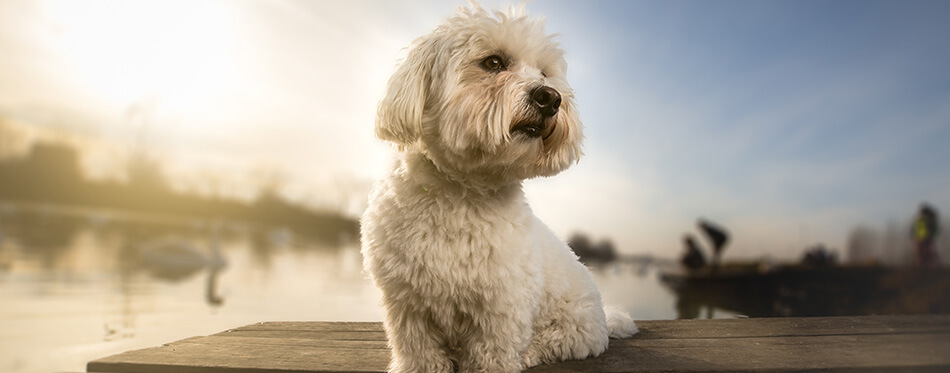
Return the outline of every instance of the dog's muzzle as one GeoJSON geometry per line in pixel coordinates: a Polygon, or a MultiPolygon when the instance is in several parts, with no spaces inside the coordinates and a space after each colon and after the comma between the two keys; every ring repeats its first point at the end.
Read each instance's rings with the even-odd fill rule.
{"type": "Polygon", "coordinates": [[[534,89],[530,92],[531,103],[540,115],[530,120],[519,123],[511,129],[514,132],[518,132],[532,138],[541,137],[545,140],[553,131],[555,126],[555,122],[551,120],[558,112],[561,101],[561,97],[557,90],[547,86],[541,86],[534,89]]]}

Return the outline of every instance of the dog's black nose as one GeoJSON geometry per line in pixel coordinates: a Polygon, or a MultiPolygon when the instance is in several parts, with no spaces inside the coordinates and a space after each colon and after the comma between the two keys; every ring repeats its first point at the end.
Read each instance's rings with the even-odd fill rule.
{"type": "Polygon", "coordinates": [[[535,89],[531,92],[531,97],[544,117],[551,117],[557,114],[561,101],[561,97],[557,90],[547,86],[542,86],[535,89]]]}

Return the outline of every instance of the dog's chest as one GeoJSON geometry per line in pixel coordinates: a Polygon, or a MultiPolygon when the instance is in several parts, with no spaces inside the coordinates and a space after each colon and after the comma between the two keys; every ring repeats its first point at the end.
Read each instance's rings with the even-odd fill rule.
{"type": "Polygon", "coordinates": [[[520,276],[519,271],[525,274],[532,272],[529,267],[536,262],[537,248],[531,244],[532,216],[521,195],[517,194],[504,198],[454,198],[431,194],[437,191],[412,195],[402,194],[377,201],[380,215],[386,218],[377,220],[381,224],[376,241],[381,244],[380,249],[388,252],[384,256],[394,260],[389,264],[402,266],[414,276],[430,276],[444,280],[458,277],[469,279],[474,276],[455,276],[461,273],[477,273],[486,276],[520,276]]]}
{"type": "Polygon", "coordinates": [[[539,251],[530,236],[532,219],[519,209],[520,205],[479,205],[477,200],[461,204],[457,203],[450,209],[434,204],[406,216],[405,225],[421,239],[413,241],[417,244],[404,252],[406,269],[416,284],[428,284],[414,287],[427,302],[443,302],[461,310],[469,310],[493,303],[499,299],[533,299],[532,294],[539,290],[527,284],[538,284],[540,273],[539,251]],[[522,284],[514,288],[510,284],[522,284]]]}
{"type": "Polygon", "coordinates": [[[420,247],[424,254],[442,257],[446,260],[457,260],[459,265],[468,266],[487,264],[496,260],[515,260],[532,249],[526,244],[531,220],[519,210],[508,204],[496,201],[482,201],[477,199],[472,201],[454,201],[451,207],[447,208],[445,203],[421,203],[430,208],[421,208],[416,218],[408,217],[409,223],[415,225],[414,230],[426,231],[426,238],[420,247]]]}

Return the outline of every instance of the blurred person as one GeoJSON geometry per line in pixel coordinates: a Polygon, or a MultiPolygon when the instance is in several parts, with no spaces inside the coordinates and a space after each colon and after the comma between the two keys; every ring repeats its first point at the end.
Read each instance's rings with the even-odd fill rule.
{"type": "Polygon", "coordinates": [[[721,262],[721,257],[729,238],[728,232],[720,226],[707,220],[700,218],[697,223],[698,227],[702,230],[712,243],[713,254],[712,263],[713,269],[718,268],[721,262]]]}
{"type": "Polygon", "coordinates": [[[925,267],[935,267],[939,265],[939,257],[935,247],[936,237],[939,232],[939,221],[937,212],[933,207],[926,203],[921,203],[919,210],[913,226],[913,236],[916,248],[916,261],[918,266],[925,267]]]}
{"type": "Polygon", "coordinates": [[[684,235],[683,241],[685,246],[685,252],[680,262],[689,269],[699,269],[706,266],[706,259],[701,250],[691,235],[684,235]]]}

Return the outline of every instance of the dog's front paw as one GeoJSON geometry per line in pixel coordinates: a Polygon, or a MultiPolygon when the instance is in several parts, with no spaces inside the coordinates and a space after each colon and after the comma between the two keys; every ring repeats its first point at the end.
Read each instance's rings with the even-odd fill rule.
{"type": "Polygon", "coordinates": [[[522,358],[522,370],[524,370],[538,365],[542,363],[541,357],[538,352],[535,348],[529,348],[524,354],[522,358]]]}
{"type": "Polygon", "coordinates": [[[419,359],[400,359],[394,357],[389,368],[389,373],[426,373],[430,372],[437,373],[452,373],[456,370],[454,365],[449,359],[445,358],[419,359]]]}

